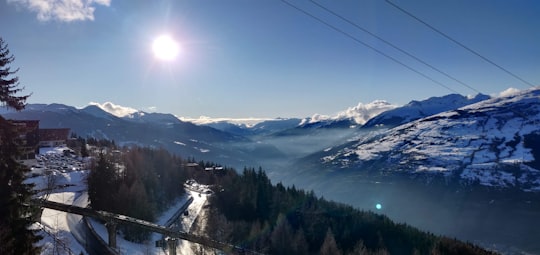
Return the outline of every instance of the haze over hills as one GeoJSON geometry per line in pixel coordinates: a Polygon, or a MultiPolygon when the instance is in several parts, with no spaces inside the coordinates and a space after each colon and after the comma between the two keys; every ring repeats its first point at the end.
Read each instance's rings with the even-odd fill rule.
{"type": "Polygon", "coordinates": [[[486,245],[508,245],[507,249],[540,252],[540,248],[533,239],[540,234],[540,205],[538,201],[540,186],[539,147],[540,89],[530,89],[511,95],[489,99],[482,95],[471,98],[453,95],[412,102],[402,107],[396,107],[381,101],[373,108],[380,112],[361,126],[357,119],[337,115],[333,118],[319,119],[306,126],[309,119],[285,119],[267,120],[251,125],[217,122],[200,126],[183,121],[173,115],[116,108],[115,115],[95,105],[80,109],[60,104],[30,104],[22,113],[0,111],[7,118],[41,120],[40,125],[47,128],[68,127],[81,136],[112,139],[123,145],[133,144],[165,148],[182,156],[212,161],[241,169],[245,166],[262,166],[273,181],[312,190],[328,198],[347,203],[362,209],[373,210],[375,204],[382,204],[380,211],[392,218],[435,233],[448,235],[486,245]],[[368,128],[376,120],[381,122],[368,128]],[[400,119],[394,123],[384,121],[400,119]]]}
{"type": "Polygon", "coordinates": [[[367,129],[348,142],[322,150],[298,160],[292,168],[294,174],[284,174],[278,177],[284,182],[315,190],[327,197],[365,209],[374,208],[374,204],[382,204],[384,213],[396,221],[402,221],[433,232],[448,235],[494,247],[501,247],[510,254],[540,253],[540,247],[535,240],[540,234],[540,167],[540,89],[530,89],[515,94],[494,98],[406,123],[391,129],[381,128],[367,129]]]}
{"type": "Polygon", "coordinates": [[[275,118],[277,119],[266,120],[259,122],[255,124],[251,125],[240,123],[233,123],[226,121],[211,122],[203,125],[234,134],[246,136],[251,136],[268,135],[277,132],[294,128],[300,124],[302,120],[297,118],[275,118]]]}
{"type": "Polygon", "coordinates": [[[208,127],[195,125],[189,122],[184,122],[169,114],[136,112],[122,117],[118,117],[107,112],[96,106],[91,106],[81,109],[60,104],[29,104],[26,109],[20,112],[6,111],[1,112],[3,116],[9,119],[40,120],[40,128],[69,128],[79,136],[113,140],[120,145],[127,145],[134,144],[142,146],[159,147],[165,148],[184,157],[191,157],[215,161],[219,159],[220,163],[238,167],[255,164],[252,160],[261,154],[271,157],[280,153],[276,149],[264,144],[257,144],[242,136],[232,134],[208,127]],[[250,144],[250,146],[239,146],[242,144],[250,144]]]}

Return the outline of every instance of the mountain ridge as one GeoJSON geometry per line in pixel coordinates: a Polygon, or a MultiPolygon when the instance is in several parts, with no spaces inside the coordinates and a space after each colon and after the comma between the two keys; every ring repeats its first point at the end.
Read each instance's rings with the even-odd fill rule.
{"type": "Polygon", "coordinates": [[[540,89],[531,89],[512,96],[492,98],[454,110],[444,112],[413,121],[379,133],[352,141],[337,151],[330,151],[320,158],[324,165],[347,169],[370,169],[369,164],[375,164],[391,172],[407,172],[413,174],[433,173],[448,176],[456,175],[468,182],[478,182],[482,185],[508,188],[518,186],[527,191],[540,191],[540,171],[531,167],[539,160],[534,158],[533,149],[526,146],[532,146],[530,140],[535,138],[540,132],[537,124],[540,119],[540,89]]]}
{"type": "Polygon", "coordinates": [[[443,112],[460,108],[464,106],[472,104],[492,98],[488,95],[478,94],[474,97],[467,97],[457,94],[450,94],[439,97],[431,97],[427,99],[418,101],[414,100],[403,106],[386,111],[368,120],[363,126],[365,128],[371,128],[379,126],[392,127],[398,126],[409,122],[443,112]]]}
{"type": "Polygon", "coordinates": [[[0,112],[5,118],[23,120],[40,120],[40,128],[69,128],[77,135],[84,137],[92,137],[98,139],[114,140],[117,144],[124,145],[136,144],[141,146],[162,147],[185,157],[194,157],[207,160],[214,160],[237,167],[245,165],[258,155],[266,153],[270,155],[279,155],[278,150],[269,145],[254,143],[245,137],[225,132],[209,127],[196,125],[190,122],[177,121],[173,123],[169,122],[172,115],[162,114],[150,114],[151,118],[145,118],[146,114],[132,118],[128,117],[121,118],[94,107],[79,109],[70,106],[59,104],[46,105],[42,104],[29,104],[27,108],[19,112],[11,111],[0,112]],[[239,146],[249,144],[251,146],[239,146]],[[161,120],[156,123],[156,119],[161,120]]]}

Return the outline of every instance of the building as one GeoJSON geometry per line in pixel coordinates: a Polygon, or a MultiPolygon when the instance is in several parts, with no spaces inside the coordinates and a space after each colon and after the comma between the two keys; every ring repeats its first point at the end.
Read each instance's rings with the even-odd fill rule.
{"type": "Polygon", "coordinates": [[[56,146],[65,145],[68,139],[69,134],[71,129],[67,128],[60,128],[58,129],[39,129],[39,147],[54,147],[56,146]]]}
{"type": "Polygon", "coordinates": [[[36,159],[34,155],[39,154],[39,147],[51,147],[63,145],[67,144],[68,137],[70,132],[70,128],[50,129],[39,129],[39,120],[8,120],[17,130],[19,140],[21,149],[21,155],[18,159],[30,165],[36,159]]]}
{"type": "Polygon", "coordinates": [[[23,160],[35,159],[35,155],[39,149],[40,138],[39,140],[39,120],[10,120],[11,123],[16,127],[19,134],[19,138],[21,142],[21,155],[20,159],[23,160]]]}

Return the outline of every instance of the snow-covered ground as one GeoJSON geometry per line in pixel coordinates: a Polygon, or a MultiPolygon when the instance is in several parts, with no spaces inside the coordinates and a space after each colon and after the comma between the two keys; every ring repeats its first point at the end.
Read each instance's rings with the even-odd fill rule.
{"type": "Polygon", "coordinates": [[[441,113],[399,126],[382,133],[358,139],[345,148],[335,151],[330,148],[320,160],[325,164],[330,164],[343,168],[355,167],[359,169],[374,162],[388,165],[392,171],[409,171],[417,173],[438,173],[450,176],[457,172],[462,179],[472,182],[477,181],[482,185],[488,186],[507,187],[521,186],[528,191],[540,190],[540,186],[537,181],[540,177],[540,171],[524,164],[535,160],[531,149],[525,144],[526,136],[539,130],[538,122],[540,118],[540,89],[531,89],[511,96],[490,99],[455,110],[441,113]]]}
{"type": "MultiPolygon", "coordinates": [[[[72,204],[83,207],[88,206],[88,196],[86,192],[86,185],[84,181],[88,171],[84,169],[86,162],[82,159],[63,155],[67,147],[57,147],[55,148],[42,148],[35,162],[32,162],[31,177],[25,182],[34,184],[39,196],[51,201],[67,204],[72,204]]],[[[38,244],[42,247],[42,254],[86,254],[84,247],[85,236],[81,230],[82,216],[44,208],[40,222],[34,223],[33,228],[40,229],[39,234],[44,237],[38,244]]],[[[155,223],[163,225],[187,202],[189,197],[193,197],[193,200],[187,209],[187,215],[182,215],[178,223],[178,228],[188,232],[207,199],[207,187],[191,182],[186,185],[186,194],[167,210],[161,214],[155,223]]],[[[134,243],[123,239],[121,235],[117,235],[117,245],[121,254],[166,254],[162,248],[155,247],[155,242],[163,237],[159,234],[153,234],[150,240],[143,244],[134,243]]],[[[104,225],[92,219],[89,219],[96,232],[103,240],[108,241],[107,231],[104,225]]],[[[177,254],[194,254],[191,247],[198,247],[186,241],[180,240],[178,247],[177,254]]]]}
{"type": "MultiPolygon", "coordinates": [[[[189,215],[182,215],[179,228],[187,232],[188,232],[207,199],[207,195],[192,190],[188,190],[185,196],[180,199],[157,219],[156,223],[163,226],[187,201],[189,196],[193,196],[193,201],[187,209],[189,215]]],[[[121,235],[117,235],[117,246],[121,254],[145,255],[152,254],[165,254],[162,248],[155,247],[155,241],[161,240],[162,236],[155,233],[151,236],[150,240],[143,244],[136,243],[125,240],[121,235]]],[[[104,240],[108,240],[108,234],[105,226],[96,220],[90,219],[90,221],[97,234],[104,240]]],[[[183,240],[180,240],[178,245],[177,254],[187,255],[194,254],[191,248],[191,243],[183,240]]]]}
{"type": "MultiPolygon", "coordinates": [[[[78,222],[69,217],[67,213],[50,209],[44,209],[41,218],[41,222],[34,224],[41,229],[40,234],[45,238],[40,241],[38,245],[42,246],[42,254],[79,254],[82,252],[86,253],[84,248],[74,237],[71,232],[71,227],[75,226],[78,222]]],[[[72,204],[76,198],[77,192],[60,192],[51,194],[47,199],[51,201],[68,204],[72,204]]]]}

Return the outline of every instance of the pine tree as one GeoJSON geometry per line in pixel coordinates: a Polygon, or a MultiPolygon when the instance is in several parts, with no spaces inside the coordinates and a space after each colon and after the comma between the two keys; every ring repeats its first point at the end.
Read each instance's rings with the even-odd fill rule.
{"type": "Polygon", "coordinates": [[[324,255],[335,255],[342,254],[337,245],[333,234],[330,228],[328,228],[325,239],[320,249],[320,250],[319,254],[324,255]]]}
{"type": "Polygon", "coordinates": [[[85,139],[82,138],[78,140],[82,141],[81,142],[81,151],[80,149],[81,157],[83,157],[84,158],[89,156],[89,153],[87,148],[87,144],[85,139]]]}
{"type": "Polygon", "coordinates": [[[112,200],[113,202],[117,192],[117,182],[116,169],[113,164],[105,154],[101,153],[100,154],[97,162],[92,165],[91,170],[87,178],[88,192],[91,208],[98,210],[106,210],[109,208],[112,200]]]}
{"type": "MultiPolygon", "coordinates": [[[[0,254],[37,254],[40,249],[33,244],[41,239],[34,230],[30,230],[29,227],[33,222],[33,218],[37,209],[27,205],[32,195],[32,185],[23,183],[25,176],[29,169],[18,162],[17,158],[20,154],[19,130],[9,121],[0,116],[0,254]]],[[[18,77],[12,77],[18,70],[11,71],[9,64],[15,59],[8,50],[8,46],[1,37],[0,40],[0,103],[7,108],[11,108],[18,111],[24,109],[26,100],[29,96],[16,96],[22,90],[19,86],[18,77]]]]}
{"type": "Polygon", "coordinates": [[[19,111],[20,110],[24,109],[26,100],[30,95],[20,96],[15,95],[23,90],[19,87],[18,76],[11,77],[18,72],[19,69],[12,71],[9,65],[14,60],[14,56],[10,52],[7,45],[0,36],[0,101],[2,105],[19,111]]]}
{"type": "Polygon", "coordinates": [[[284,214],[278,215],[277,223],[270,237],[271,245],[271,254],[296,254],[293,250],[293,231],[287,219],[284,214]]]}

